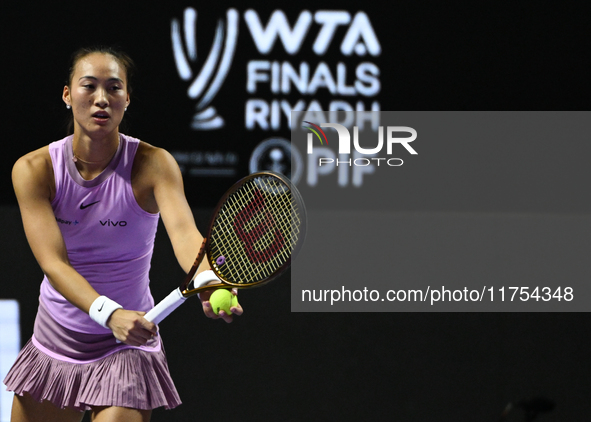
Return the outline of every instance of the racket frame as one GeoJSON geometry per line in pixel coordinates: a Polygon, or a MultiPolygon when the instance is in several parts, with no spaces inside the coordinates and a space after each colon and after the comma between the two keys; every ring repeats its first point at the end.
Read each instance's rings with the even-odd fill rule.
{"type": "Polygon", "coordinates": [[[277,278],[290,267],[292,260],[297,254],[302,246],[305,238],[307,219],[306,211],[303,200],[298,190],[288,178],[281,174],[271,171],[263,171],[251,174],[239,180],[220,198],[210,221],[207,233],[207,237],[204,237],[201,247],[192,267],[185,278],[179,289],[184,298],[192,296],[206,290],[212,290],[224,288],[237,288],[242,289],[262,286],[277,278]],[[288,259],[268,277],[262,280],[251,283],[236,283],[226,280],[211,263],[209,255],[211,248],[211,234],[217,218],[228,197],[250,180],[256,178],[265,176],[277,178],[286,185],[290,192],[292,197],[292,201],[297,205],[301,222],[299,229],[299,237],[288,259]],[[209,284],[202,286],[194,286],[190,287],[197,275],[197,270],[204,258],[208,258],[208,265],[221,282],[217,284],[209,284]]]}

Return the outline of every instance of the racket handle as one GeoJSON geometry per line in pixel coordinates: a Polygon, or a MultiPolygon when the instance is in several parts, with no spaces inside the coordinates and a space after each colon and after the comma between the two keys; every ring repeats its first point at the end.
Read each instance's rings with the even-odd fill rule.
{"type": "Polygon", "coordinates": [[[183,303],[186,299],[182,294],[179,288],[177,288],[161,301],[151,310],[144,316],[145,319],[156,324],[158,324],[183,303]]]}

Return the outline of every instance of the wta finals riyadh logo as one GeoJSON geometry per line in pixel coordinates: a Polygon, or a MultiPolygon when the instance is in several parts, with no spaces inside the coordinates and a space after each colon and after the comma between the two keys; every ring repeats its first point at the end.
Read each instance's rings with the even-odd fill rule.
{"type": "Polygon", "coordinates": [[[181,35],[181,25],[177,19],[172,19],[171,32],[172,46],[177,70],[182,80],[191,81],[187,93],[189,98],[196,101],[196,110],[191,125],[194,130],[206,130],[223,128],[225,121],[210,104],[217,94],[225,79],[232,63],[238,35],[238,25],[239,15],[235,9],[228,9],[226,17],[226,25],[223,19],[218,20],[212,47],[200,71],[197,73],[193,67],[198,62],[196,33],[197,11],[191,7],[184,10],[183,26],[183,35],[181,35]]]}

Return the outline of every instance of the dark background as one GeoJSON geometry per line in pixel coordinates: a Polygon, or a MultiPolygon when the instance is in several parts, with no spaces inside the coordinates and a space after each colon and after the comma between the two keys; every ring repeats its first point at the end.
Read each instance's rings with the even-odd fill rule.
{"type": "MultiPolygon", "coordinates": [[[[199,147],[240,151],[239,173],[246,174],[248,156],[256,144],[272,134],[290,139],[287,126],[277,133],[244,130],[245,62],[255,56],[242,16],[248,8],[256,9],[264,22],[275,8],[281,8],[293,23],[302,10],[366,10],[382,46],[382,55],[372,59],[381,69],[382,92],[378,95],[382,110],[589,110],[588,52],[590,47],[586,18],[578,2],[531,4],[516,2],[463,3],[391,2],[384,4],[345,2],[291,2],[272,7],[257,1],[217,3],[169,2],[152,8],[143,3],[108,4],[74,3],[64,7],[45,3],[7,3],[2,6],[1,22],[4,140],[0,181],[3,266],[6,270],[0,296],[20,300],[23,343],[31,336],[41,273],[27,245],[10,183],[10,167],[19,156],[64,136],[67,113],[61,99],[70,54],[80,46],[99,43],[120,45],[135,59],[139,70],[128,115],[129,134],[168,149],[199,147]],[[233,67],[214,104],[224,116],[239,116],[220,132],[193,132],[188,126],[194,106],[185,95],[186,85],[177,76],[170,45],[170,19],[180,16],[187,5],[199,10],[199,33],[211,34],[216,20],[231,6],[241,13],[241,35],[233,67]]],[[[189,302],[161,324],[171,371],[185,405],[173,411],[155,410],[154,421],[232,418],[236,420],[319,420],[384,418],[409,421],[497,420],[506,403],[541,395],[557,403],[554,412],[539,417],[540,421],[587,420],[589,415],[588,314],[502,313],[290,313],[290,281],[288,275],[263,289],[240,293],[246,312],[231,325],[204,319],[196,303],[189,302]]],[[[558,140],[548,144],[449,145],[442,160],[451,164],[434,169],[417,190],[400,191],[400,211],[486,213],[519,212],[588,216],[590,208],[587,192],[589,145],[558,140]]],[[[152,276],[154,297],[163,297],[181,277],[165,232],[160,228],[154,257],[152,276]]],[[[200,229],[205,230],[212,206],[231,179],[186,179],[188,195],[200,229]]],[[[510,420],[524,420],[520,408],[511,414],[510,420]]],[[[283,52],[273,50],[278,60],[288,59],[283,52]]]]}

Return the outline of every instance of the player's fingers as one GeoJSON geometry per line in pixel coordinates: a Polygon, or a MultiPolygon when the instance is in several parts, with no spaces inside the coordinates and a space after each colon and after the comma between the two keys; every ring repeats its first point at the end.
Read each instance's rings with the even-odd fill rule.
{"type": "Polygon", "coordinates": [[[203,302],[208,301],[211,295],[214,291],[215,290],[206,290],[199,293],[199,296],[202,301],[203,302]]]}
{"type": "Polygon", "coordinates": [[[220,310],[219,313],[219,317],[225,321],[227,323],[231,323],[233,320],[232,315],[228,315],[224,310],[220,310]]]}
{"type": "MultiPolygon", "coordinates": [[[[232,306],[230,309],[231,313],[237,315],[242,315],[243,311],[243,309],[239,302],[237,301],[236,300],[237,304],[232,306]]],[[[238,293],[238,289],[234,288],[232,290],[231,288],[231,293],[237,298],[238,293]]]]}
{"type": "MultiPolygon", "coordinates": [[[[128,332],[128,337],[133,341],[140,343],[141,345],[145,344],[154,337],[155,333],[146,329],[141,325],[137,324],[133,329],[128,332]]],[[[148,323],[151,324],[153,323],[148,323]]]]}
{"type": "Polygon", "coordinates": [[[148,341],[154,337],[155,333],[152,332],[147,330],[142,327],[139,328],[131,332],[130,334],[133,335],[136,340],[144,342],[144,343],[148,341]]]}
{"type": "Polygon", "coordinates": [[[140,346],[145,343],[145,341],[136,337],[132,331],[123,330],[119,331],[118,329],[118,333],[114,333],[115,338],[120,342],[128,345],[135,346],[140,346]]]}
{"type": "Polygon", "coordinates": [[[145,338],[139,337],[135,335],[132,333],[130,333],[123,342],[126,344],[134,346],[141,346],[145,344],[146,344],[147,340],[145,338]]]}
{"type": "Polygon", "coordinates": [[[239,302],[236,305],[231,307],[230,309],[233,315],[242,315],[244,311],[242,307],[239,302]]]}
{"type": "Polygon", "coordinates": [[[144,330],[149,332],[149,337],[151,337],[157,333],[157,327],[154,323],[149,321],[142,317],[142,318],[138,320],[138,321],[140,325],[144,330]]]}
{"type": "Polygon", "coordinates": [[[125,343],[126,339],[126,337],[120,334],[119,333],[114,331],[113,334],[113,335],[117,341],[117,343],[125,343]]]}
{"type": "Polygon", "coordinates": [[[208,301],[207,301],[202,302],[202,303],[204,314],[209,318],[216,319],[220,317],[214,313],[211,303],[208,301]]]}

